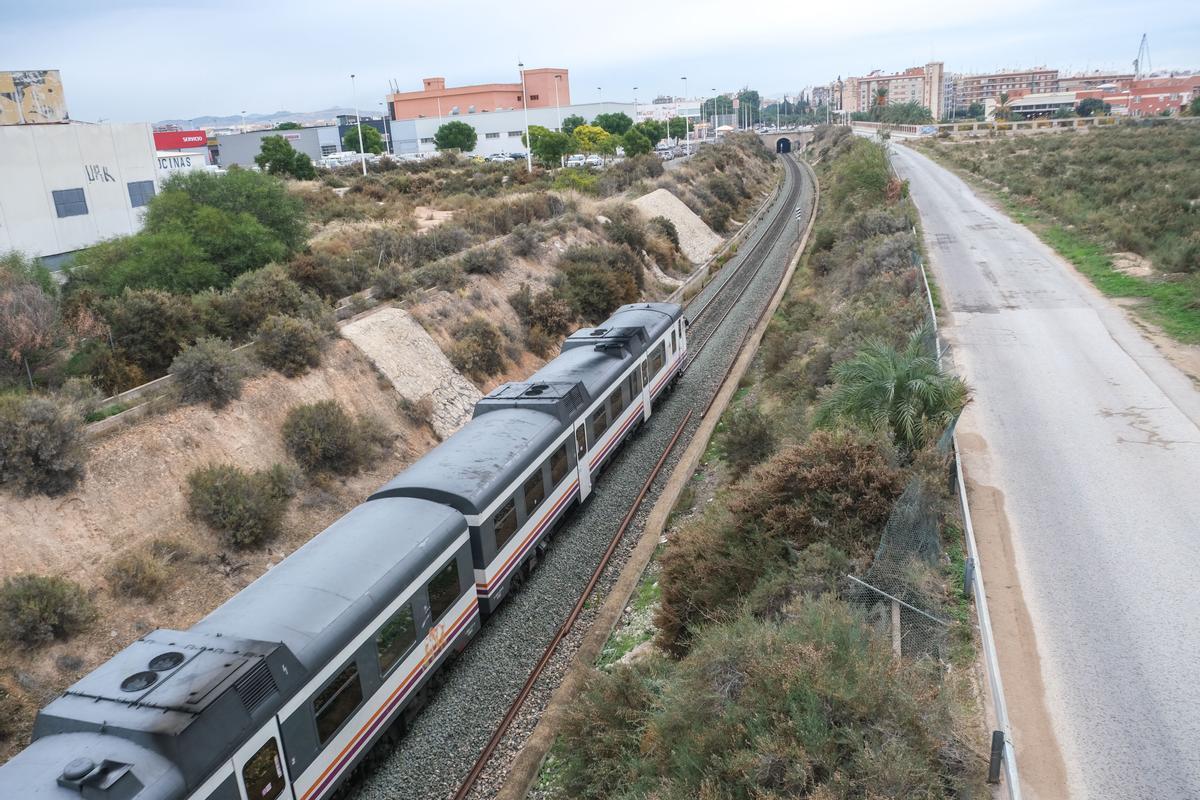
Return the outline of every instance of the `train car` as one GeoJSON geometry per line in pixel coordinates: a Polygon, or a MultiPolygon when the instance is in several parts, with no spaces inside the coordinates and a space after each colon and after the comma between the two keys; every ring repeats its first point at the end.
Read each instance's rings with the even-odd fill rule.
{"type": "Polygon", "coordinates": [[[371,498],[414,497],[446,504],[464,514],[470,528],[477,591],[483,614],[491,614],[515,584],[519,585],[543,555],[550,533],[572,506],[587,499],[594,480],[632,430],[650,418],[654,401],[681,372],[686,350],[685,323],[678,305],[657,303],[623,306],[598,327],[579,330],[565,341],[561,353],[523,383],[506,383],[479,400],[472,421],[374,494],[371,498]]]}
{"type": "Polygon", "coordinates": [[[398,497],[355,508],[188,631],[155,630],[73,685],[38,714],[32,745],[0,768],[0,797],[25,800],[88,798],[99,800],[315,800],[329,796],[381,736],[396,731],[441,664],[478,631],[479,619],[466,521],[445,505],[398,497]]]}
{"type": "Polygon", "coordinates": [[[623,307],[602,325],[568,337],[561,354],[523,384],[505,384],[481,400],[467,426],[187,631],[157,630],[134,643],[75,684],[38,714],[32,744],[0,768],[0,797],[36,800],[319,800],[331,796],[380,739],[401,734],[442,666],[477,633],[482,618],[534,564],[549,532],[568,508],[589,496],[593,480],[631,431],[650,418],[654,402],[682,372],[686,349],[686,325],[679,305],[641,304],[623,307]]]}

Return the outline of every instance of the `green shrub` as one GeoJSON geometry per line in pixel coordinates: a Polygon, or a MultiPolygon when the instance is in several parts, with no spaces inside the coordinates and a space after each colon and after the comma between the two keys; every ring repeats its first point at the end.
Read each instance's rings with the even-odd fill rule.
{"type": "Polygon", "coordinates": [[[360,291],[370,284],[372,262],[353,253],[337,253],[326,250],[314,250],[313,252],[299,254],[287,264],[287,275],[303,288],[311,291],[327,299],[339,299],[360,291]]]}
{"type": "Polygon", "coordinates": [[[458,370],[478,380],[483,380],[502,371],[504,365],[503,340],[498,329],[481,317],[473,317],[455,328],[453,333],[454,341],[447,355],[458,370]]]}
{"type": "Polygon", "coordinates": [[[152,553],[142,549],[133,549],[115,557],[110,563],[106,571],[109,585],[115,595],[141,598],[147,600],[154,600],[160,596],[167,586],[169,575],[166,565],[152,553]]]}
{"type": "Polygon", "coordinates": [[[248,338],[268,316],[275,314],[307,318],[323,326],[331,326],[330,308],[315,294],[303,288],[290,278],[285,267],[272,263],[261,269],[243,274],[236,279],[228,291],[219,296],[217,307],[227,321],[232,334],[239,339],[248,338]]]}
{"type": "Polygon", "coordinates": [[[604,228],[604,233],[607,239],[615,244],[624,245],[637,252],[646,248],[647,240],[647,231],[635,209],[627,204],[615,206],[605,209],[609,221],[604,228]]]}
{"type": "Polygon", "coordinates": [[[416,289],[416,283],[412,274],[403,270],[396,264],[384,264],[378,269],[372,272],[372,285],[375,290],[376,297],[386,300],[403,298],[416,289]]]}
{"type": "Polygon", "coordinates": [[[834,800],[984,796],[982,761],[967,744],[966,737],[976,735],[974,724],[958,716],[955,687],[934,664],[893,659],[888,643],[872,633],[843,603],[828,599],[793,603],[780,623],[744,617],[708,628],[685,659],[675,663],[660,657],[590,675],[583,691],[567,711],[561,733],[562,783],[566,797],[765,798],[806,797],[834,800]]]}
{"type": "Polygon", "coordinates": [[[435,288],[449,290],[460,288],[466,284],[465,275],[462,266],[458,259],[448,258],[420,266],[408,273],[415,285],[420,288],[435,288]]]}
{"type": "Polygon", "coordinates": [[[641,262],[631,250],[623,246],[608,244],[570,247],[557,264],[565,279],[556,292],[569,303],[576,316],[595,323],[602,320],[620,306],[637,301],[645,279],[641,262]]]}
{"type": "Polygon", "coordinates": [[[255,354],[263,364],[289,377],[296,377],[320,365],[322,351],[326,341],[326,334],[310,320],[280,315],[272,315],[266,319],[259,329],[255,354]]]}
{"type": "Polygon", "coordinates": [[[193,470],[187,478],[189,511],[193,516],[218,534],[223,545],[238,549],[249,549],[266,543],[278,536],[290,489],[286,471],[278,466],[266,471],[249,472],[232,465],[210,465],[193,470]]]}
{"type": "Polygon", "coordinates": [[[542,240],[541,235],[537,229],[529,224],[521,224],[514,228],[509,237],[510,248],[515,255],[522,257],[532,257],[537,253],[542,240]]]}
{"type": "Polygon", "coordinates": [[[424,233],[406,236],[398,245],[396,257],[410,266],[417,267],[459,252],[471,245],[471,235],[462,228],[446,224],[442,224],[432,228],[424,233]]]}
{"type": "Polygon", "coordinates": [[[732,208],[736,208],[742,198],[740,193],[731,179],[726,175],[718,173],[710,176],[705,185],[709,192],[720,202],[732,208]]]}
{"type": "Polygon", "coordinates": [[[674,248],[678,250],[680,247],[680,240],[677,228],[671,220],[664,216],[655,216],[649,220],[649,226],[670,241],[674,248]]]}
{"type": "Polygon", "coordinates": [[[715,202],[706,206],[701,216],[702,220],[715,232],[720,234],[726,232],[732,213],[732,209],[726,204],[722,202],[715,202]]]}
{"type": "Polygon", "coordinates": [[[227,341],[215,338],[204,338],[183,349],[171,364],[170,373],[175,376],[182,398],[185,402],[208,402],[214,409],[221,408],[240,396],[246,369],[244,361],[240,354],[234,352],[227,341]]]}
{"type": "Polygon", "coordinates": [[[508,301],[524,324],[530,329],[537,328],[547,335],[560,336],[569,330],[572,320],[572,315],[570,305],[550,290],[544,290],[533,296],[528,284],[522,284],[518,290],[508,297],[508,301]]]}
{"type": "Polygon", "coordinates": [[[65,639],[82,631],[95,617],[95,611],[92,603],[82,588],[72,581],[61,577],[32,575],[19,575],[6,578],[0,589],[0,638],[28,647],[43,645],[58,639],[65,639]]]}
{"type": "Polygon", "coordinates": [[[291,408],[285,420],[282,431],[283,441],[288,452],[308,473],[327,472],[346,475],[356,473],[372,455],[371,435],[365,424],[354,420],[336,400],[326,400],[291,408]]]}
{"type": "Polygon", "coordinates": [[[481,247],[470,250],[462,255],[461,262],[464,271],[469,274],[492,275],[498,274],[507,268],[510,258],[509,252],[502,245],[481,247]]]}
{"type": "Polygon", "coordinates": [[[103,307],[105,319],[110,325],[113,344],[149,377],[161,377],[184,345],[194,340],[201,332],[197,311],[187,298],[155,289],[137,290],[127,289],[121,295],[106,302],[103,307]]]}
{"type": "Polygon", "coordinates": [[[85,451],[80,417],[71,406],[45,397],[8,395],[0,397],[0,484],[23,494],[60,495],[74,488],[84,474],[85,451]]]}
{"type": "Polygon", "coordinates": [[[755,406],[742,406],[734,409],[722,419],[722,429],[719,441],[724,458],[736,472],[742,473],[765,459],[774,450],[775,438],[769,419],[755,406]]]}
{"type": "Polygon", "coordinates": [[[816,226],[813,234],[811,247],[813,252],[821,252],[831,250],[837,241],[837,232],[831,227],[826,225],[816,226]]]}

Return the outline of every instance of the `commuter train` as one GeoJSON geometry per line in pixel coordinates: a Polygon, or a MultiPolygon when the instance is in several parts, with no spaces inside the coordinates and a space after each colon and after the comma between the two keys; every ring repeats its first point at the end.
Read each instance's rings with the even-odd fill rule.
{"type": "Polygon", "coordinates": [[[561,353],[525,382],[504,384],[480,400],[466,425],[335,523],[187,631],[155,630],[76,683],[38,714],[32,744],[0,768],[0,797],[16,800],[277,800],[316,800],[332,795],[381,737],[398,738],[425,700],[439,669],[466,646],[486,618],[544,554],[548,535],[568,510],[588,499],[597,475],[632,431],[651,418],[655,400],[680,377],[687,349],[686,322],[678,305],[652,303],[623,306],[599,327],[580,330],[565,340],[561,353]]]}

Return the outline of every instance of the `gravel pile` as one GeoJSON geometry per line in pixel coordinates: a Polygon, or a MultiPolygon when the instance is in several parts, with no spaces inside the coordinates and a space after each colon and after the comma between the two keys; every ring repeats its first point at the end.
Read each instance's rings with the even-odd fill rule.
{"type": "MultiPolygon", "coordinates": [[[[598,481],[596,493],[585,507],[576,511],[556,534],[547,557],[518,594],[511,596],[447,673],[445,682],[395,751],[347,794],[359,800],[446,798],[454,794],[578,597],[632,501],[687,411],[699,412],[718,387],[730,363],[735,359],[743,337],[771,297],[795,240],[796,226],[788,225],[742,299],[680,382],[676,393],[658,402],[652,422],[630,441],[598,481]]],[[[640,536],[645,517],[699,420],[696,414],[667,463],[614,556],[578,624],[564,640],[473,792],[472,798],[492,797],[506,778],[508,762],[518,752],[566,670],[584,634],[640,536]]],[[[721,314],[714,309],[692,327],[693,338],[721,314]]],[[[732,276],[748,246],[725,269],[732,276]]],[[[707,287],[701,298],[720,290],[722,279],[707,287]]],[[[765,224],[751,236],[752,243],[765,233],[765,224]]],[[[790,173],[782,197],[794,178],[790,173]]]]}
{"type": "Polygon", "coordinates": [[[724,240],[685,204],[668,190],[660,188],[631,202],[647,219],[657,216],[664,216],[674,224],[679,235],[681,252],[693,263],[700,264],[707,260],[724,240]]]}

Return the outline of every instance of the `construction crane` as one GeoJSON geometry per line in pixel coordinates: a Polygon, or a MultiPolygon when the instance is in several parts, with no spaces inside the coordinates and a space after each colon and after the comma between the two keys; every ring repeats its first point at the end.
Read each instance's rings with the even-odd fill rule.
{"type": "Polygon", "coordinates": [[[1133,61],[1134,75],[1135,79],[1139,79],[1150,73],[1152,70],[1147,34],[1143,33],[1140,44],[1137,56],[1133,61]]]}

